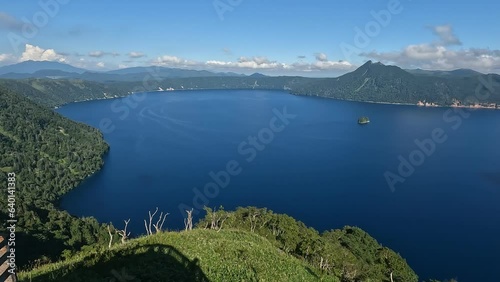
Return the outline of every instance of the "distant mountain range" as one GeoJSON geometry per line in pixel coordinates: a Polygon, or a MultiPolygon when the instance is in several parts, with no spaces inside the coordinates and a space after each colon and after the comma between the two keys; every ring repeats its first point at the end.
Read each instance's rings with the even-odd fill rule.
{"type": "MultiPolygon", "coordinates": [[[[47,61],[26,61],[11,65],[0,67],[0,77],[4,77],[4,75],[12,73],[13,74],[21,74],[32,75],[40,71],[45,71],[50,70],[62,72],[67,73],[72,73],[81,74],[88,71],[84,69],[71,66],[72,65],[57,62],[47,61]]],[[[36,76],[26,76],[29,77],[38,77],[36,76]]]]}
{"type": "Polygon", "coordinates": [[[434,76],[447,77],[468,77],[482,75],[484,74],[470,69],[460,69],[449,71],[433,70],[411,69],[407,69],[406,71],[413,74],[418,75],[434,76]]]}
{"type": "MultiPolygon", "coordinates": [[[[194,70],[174,68],[159,67],[155,66],[147,67],[133,67],[109,71],[97,72],[75,67],[64,63],[43,61],[28,61],[6,66],[0,68],[0,78],[13,79],[38,78],[63,79],[80,79],[100,82],[123,81],[142,81],[145,77],[163,78],[207,77],[224,77],[228,76],[233,77],[242,77],[246,75],[229,72],[214,72],[203,70],[194,70]]],[[[265,76],[261,74],[254,75],[265,76]]]]}
{"type": "MultiPolygon", "coordinates": [[[[219,77],[243,77],[247,75],[230,72],[213,72],[205,70],[195,70],[152,66],[148,67],[132,67],[115,70],[98,72],[75,67],[65,63],[46,61],[27,61],[16,64],[0,67],[0,78],[15,79],[31,78],[74,79],[80,79],[104,82],[109,81],[138,81],[143,79],[147,75],[154,75],[155,77],[166,78],[210,77],[218,76],[219,77]]],[[[460,69],[448,71],[435,70],[407,69],[405,71],[415,75],[423,76],[454,77],[467,77],[483,75],[485,74],[469,69],[460,69]]],[[[254,73],[249,77],[259,78],[267,76],[259,73],[254,73]]]]}
{"type": "Polygon", "coordinates": [[[346,100],[388,103],[418,104],[432,106],[467,106],[499,108],[500,102],[500,74],[484,74],[468,69],[449,71],[405,70],[398,67],[368,61],[354,71],[335,78],[309,78],[293,76],[272,77],[257,73],[248,76],[234,73],[218,73],[200,70],[192,70],[158,67],[137,67],[105,72],[91,72],[60,63],[46,62],[26,62],[1,68],[0,71],[18,70],[0,75],[0,84],[24,94],[33,100],[49,106],[56,106],[75,101],[125,96],[138,91],[155,91],[161,89],[178,90],[201,89],[253,89],[286,90],[293,94],[325,97],[346,100]],[[148,89],[143,89],[145,77],[149,77],[148,89]],[[490,93],[478,100],[475,93],[490,93]]]}

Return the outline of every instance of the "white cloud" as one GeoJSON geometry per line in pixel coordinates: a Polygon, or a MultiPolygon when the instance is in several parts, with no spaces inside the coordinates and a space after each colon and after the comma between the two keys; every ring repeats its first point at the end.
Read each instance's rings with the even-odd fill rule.
{"type": "Polygon", "coordinates": [[[431,29],[432,29],[434,34],[439,37],[440,41],[439,40],[438,44],[446,46],[451,45],[462,45],[462,43],[456,35],[454,34],[453,29],[451,25],[442,25],[440,26],[432,26],[431,29]]]}
{"type": "Polygon", "coordinates": [[[317,69],[320,70],[327,70],[331,69],[348,70],[355,68],[352,64],[346,61],[338,60],[340,61],[330,61],[326,60],[328,61],[318,61],[312,65],[317,69]]]}
{"type": "Polygon", "coordinates": [[[360,56],[381,61],[388,64],[395,64],[403,68],[418,68],[434,70],[450,70],[462,68],[473,69],[484,73],[499,72],[500,68],[500,50],[480,49],[474,48],[454,50],[450,45],[460,45],[462,44],[457,36],[453,34],[453,28],[449,25],[431,27],[434,33],[440,39],[436,42],[410,45],[399,51],[383,52],[378,52],[374,51],[360,54],[360,56]]]}
{"type": "Polygon", "coordinates": [[[95,65],[100,68],[104,68],[105,67],[105,63],[103,62],[99,62],[95,65]]]}
{"type": "Polygon", "coordinates": [[[354,70],[356,66],[346,61],[317,61],[313,63],[296,62],[289,66],[288,69],[298,72],[317,72],[328,71],[345,72],[349,71],[354,70]]]}
{"type": "Polygon", "coordinates": [[[451,50],[443,46],[419,45],[407,46],[402,52],[373,52],[360,54],[365,57],[378,60],[385,63],[395,64],[404,68],[418,68],[436,70],[450,70],[462,68],[474,69],[478,71],[486,73],[493,72],[497,72],[500,68],[500,50],[478,49],[473,49],[451,50]]]}
{"type": "Polygon", "coordinates": [[[236,63],[234,65],[239,68],[260,69],[279,69],[286,68],[286,64],[277,62],[278,61],[270,61],[268,58],[260,56],[256,56],[258,57],[253,57],[249,58],[245,57],[240,57],[236,63]]]}
{"type": "Polygon", "coordinates": [[[316,62],[304,62],[303,57],[299,62],[287,63],[271,60],[263,56],[245,57],[241,57],[234,61],[212,60],[201,62],[187,60],[174,56],[163,55],[152,61],[152,64],[162,66],[199,69],[206,69],[214,71],[228,71],[243,72],[248,71],[252,72],[257,71],[264,71],[283,74],[292,73],[294,74],[302,72],[325,72],[323,71],[344,72],[352,70],[356,67],[347,61],[329,61],[325,54],[317,56],[316,62]]]}
{"type": "Polygon", "coordinates": [[[312,72],[315,71],[341,71],[345,72],[346,71],[352,70],[356,67],[354,65],[346,61],[341,60],[337,61],[330,61],[325,53],[318,52],[314,54],[316,61],[312,63],[303,62],[302,58],[305,58],[305,56],[299,56],[300,61],[292,64],[291,68],[298,71],[312,72]]]}
{"type": "Polygon", "coordinates": [[[250,58],[244,57],[240,57],[236,62],[228,61],[224,61],[210,60],[205,62],[205,65],[211,67],[219,68],[242,69],[246,69],[259,70],[257,69],[266,70],[279,70],[286,69],[288,65],[274,61],[271,61],[265,57],[259,56],[250,58]]]}
{"type": "Polygon", "coordinates": [[[315,57],[317,61],[321,61],[325,62],[328,61],[328,58],[326,54],[324,53],[317,53],[316,52],[315,57]]]}
{"type": "Polygon", "coordinates": [[[14,61],[14,56],[11,54],[0,54],[0,62],[10,62],[14,61]]]}
{"type": "Polygon", "coordinates": [[[37,61],[54,61],[65,62],[66,60],[65,56],[62,55],[57,53],[54,49],[43,49],[38,46],[30,45],[31,44],[26,44],[25,46],[25,50],[22,54],[19,60],[20,61],[26,61],[30,60],[37,61]]]}
{"type": "Polygon", "coordinates": [[[403,52],[404,56],[405,56],[411,59],[420,60],[432,60],[442,58],[444,57],[447,50],[444,46],[437,46],[426,44],[421,44],[419,45],[410,45],[405,48],[403,52]]]}
{"type": "Polygon", "coordinates": [[[165,55],[163,56],[157,57],[152,63],[153,65],[162,66],[173,67],[184,68],[194,66],[195,66],[199,63],[192,61],[186,60],[175,56],[165,55]]]}
{"type": "Polygon", "coordinates": [[[100,51],[92,51],[94,52],[89,52],[89,54],[87,54],[91,57],[95,57],[98,58],[104,56],[104,52],[100,51]]]}
{"type": "Polygon", "coordinates": [[[145,54],[141,52],[132,52],[128,53],[128,55],[129,57],[134,59],[137,58],[145,57],[145,54]]]}
{"type": "Polygon", "coordinates": [[[120,55],[119,53],[113,52],[109,52],[99,51],[100,50],[96,51],[89,52],[88,56],[96,58],[100,58],[107,55],[115,57],[120,55]]]}

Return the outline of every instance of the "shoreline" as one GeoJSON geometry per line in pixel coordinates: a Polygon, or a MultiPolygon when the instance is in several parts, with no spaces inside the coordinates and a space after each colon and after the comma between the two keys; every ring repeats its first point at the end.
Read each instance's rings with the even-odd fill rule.
{"type": "Polygon", "coordinates": [[[477,105],[472,106],[456,105],[441,105],[435,104],[425,105],[420,101],[416,104],[412,103],[396,102],[388,102],[370,101],[362,100],[344,99],[333,97],[314,95],[293,93],[291,90],[275,89],[268,89],[264,88],[260,89],[253,89],[238,88],[232,89],[222,88],[218,89],[212,88],[181,88],[183,89],[178,89],[158,90],[142,92],[129,92],[125,95],[119,96],[118,95],[101,97],[92,99],[88,99],[76,101],[69,102],[59,105],[54,106],[53,109],[56,110],[66,105],[73,103],[87,102],[99,100],[105,100],[122,98],[130,96],[135,94],[142,93],[164,93],[181,91],[214,90],[258,90],[281,91],[296,96],[304,96],[331,99],[342,101],[356,102],[365,103],[375,104],[390,105],[399,105],[412,106],[424,108],[457,108],[477,110],[477,109],[496,110],[500,110],[500,105],[497,104],[496,107],[488,107],[477,105]]]}
{"type": "Polygon", "coordinates": [[[292,93],[290,92],[291,95],[300,96],[318,97],[319,98],[331,99],[341,101],[357,102],[364,103],[376,104],[389,105],[412,106],[418,107],[421,108],[459,108],[476,110],[480,109],[491,110],[500,110],[500,108],[498,104],[496,108],[491,107],[477,106],[468,106],[440,105],[436,105],[438,104],[430,105],[422,105],[410,103],[385,102],[369,101],[358,100],[346,99],[324,96],[315,95],[301,94],[292,93]]]}

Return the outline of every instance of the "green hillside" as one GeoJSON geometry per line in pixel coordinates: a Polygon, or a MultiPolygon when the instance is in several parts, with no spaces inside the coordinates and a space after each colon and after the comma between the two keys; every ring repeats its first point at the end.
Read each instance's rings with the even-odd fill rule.
{"type": "MultiPolygon", "coordinates": [[[[63,249],[79,249],[82,245],[98,243],[101,233],[105,239],[105,229],[93,218],[78,219],[56,208],[59,197],[78,185],[82,181],[103,165],[102,155],[109,149],[99,131],[89,126],[71,121],[50,110],[6,89],[0,88],[0,184],[7,185],[7,173],[16,173],[16,197],[15,214],[17,218],[16,243],[24,247],[17,249],[16,264],[23,269],[30,262],[40,263],[58,258],[63,249]]],[[[0,198],[0,219],[3,231],[7,223],[7,196],[0,198]]]]}
{"type": "Polygon", "coordinates": [[[195,230],[188,232],[172,232],[157,234],[132,240],[124,245],[117,245],[110,250],[102,248],[81,253],[64,262],[47,265],[28,273],[22,273],[19,277],[21,281],[68,281],[77,282],[110,281],[118,276],[131,278],[124,281],[339,281],[336,277],[322,275],[319,271],[314,271],[305,263],[280,251],[264,238],[248,232],[233,230],[223,230],[219,232],[211,230],[195,230]]]}
{"type": "MultiPolygon", "coordinates": [[[[19,277],[21,281],[110,281],[117,272],[135,278],[129,281],[362,281],[390,281],[388,272],[386,277],[357,277],[353,269],[351,273],[338,274],[330,273],[313,266],[303,259],[286,253],[274,246],[271,242],[260,236],[247,231],[243,231],[232,229],[217,231],[205,229],[196,229],[188,232],[166,232],[131,240],[123,245],[116,245],[109,249],[103,246],[97,247],[80,252],[63,261],[42,266],[29,272],[22,272],[19,277]],[[126,272],[122,273],[124,268],[126,272]]],[[[415,275],[414,279],[408,280],[397,278],[393,281],[418,281],[415,275]]]]}
{"type": "Polygon", "coordinates": [[[358,281],[390,281],[391,273],[393,281],[406,282],[418,282],[418,277],[402,258],[391,250],[382,246],[364,231],[355,227],[346,227],[340,230],[333,230],[321,234],[288,216],[283,214],[276,214],[266,209],[248,208],[239,208],[233,212],[227,212],[222,209],[216,211],[206,208],[207,214],[197,225],[196,229],[179,232],[160,232],[119,243],[115,235],[111,247],[103,245],[86,246],[82,252],[65,254],[66,260],[41,266],[30,271],[20,273],[21,281],[108,281],[118,274],[135,278],[125,281],[339,281],[351,282],[358,281]],[[126,273],[119,272],[126,269],[126,273]]]}

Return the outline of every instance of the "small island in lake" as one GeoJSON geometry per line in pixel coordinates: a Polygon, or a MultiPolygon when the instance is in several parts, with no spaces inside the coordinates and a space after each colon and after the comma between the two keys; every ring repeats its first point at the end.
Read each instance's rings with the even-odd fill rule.
{"type": "Polygon", "coordinates": [[[361,124],[362,125],[370,123],[370,121],[368,117],[360,117],[358,120],[358,124],[361,124]]]}

